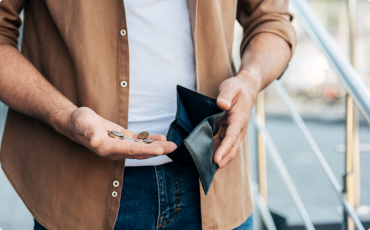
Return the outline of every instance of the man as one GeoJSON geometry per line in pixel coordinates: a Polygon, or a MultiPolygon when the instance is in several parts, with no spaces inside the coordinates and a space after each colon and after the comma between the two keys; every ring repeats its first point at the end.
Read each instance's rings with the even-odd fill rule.
{"type": "Polygon", "coordinates": [[[3,0],[0,4],[0,99],[10,107],[7,118],[0,158],[4,172],[36,220],[36,229],[251,229],[248,219],[253,209],[250,188],[250,166],[247,137],[247,127],[257,93],[280,75],[290,59],[295,45],[295,35],[291,23],[287,0],[213,0],[128,0],[106,1],[90,0],[68,1],[38,0],[3,0]],[[176,85],[181,85],[216,99],[219,108],[227,111],[215,140],[216,150],[214,161],[220,166],[207,196],[200,189],[196,169],[186,168],[172,162],[166,155],[176,148],[175,144],[166,140],[165,134],[176,113],[176,85]],[[234,74],[231,55],[235,18],[243,25],[244,33],[241,49],[242,63],[239,73],[234,74]],[[135,142],[110,138],[106,130],[115,130],[124,133],[126,137],[136,138],[139,131],[149,131],[154,142],[146,145],[135,142]],[[24,6],[25,11],[22,55],[17,50],[17,36],[21,21],[18,15],[24,6]]]}

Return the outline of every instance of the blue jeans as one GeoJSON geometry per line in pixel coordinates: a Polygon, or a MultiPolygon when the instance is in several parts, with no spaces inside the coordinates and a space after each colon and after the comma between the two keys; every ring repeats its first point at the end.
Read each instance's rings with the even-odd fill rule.
{"type": "MultiPolygon", "coordinates": [[[[196,230],[201,229],[201,214],[200,205],[199,182],[197,171],[195,168],[189,168],[181,166],[176,163],[171,162],[160,166],[128,167],[125,168],[122,194],[121,196],[120,207],[119,211],[114,230],[129,229],[143,229],[148,230],[169,229],[196,230]]],[[[253,230],[253,219],[251,215],[243,224],[235,230],[253,230]]],[[[34,230],[44,230],[44,228],[35,221],[35,226],[34,230]]]]}

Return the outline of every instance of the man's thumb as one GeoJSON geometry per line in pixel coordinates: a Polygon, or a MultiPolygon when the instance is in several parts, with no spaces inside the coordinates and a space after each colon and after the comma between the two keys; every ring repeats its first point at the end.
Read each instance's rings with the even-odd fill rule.
{"type": "Polygon", "coordinates": [[[231,85],[233,84],[222,84],[220,87],[220,92],[218,97],[217,98],[217,105],[220,109],[225,110],[229,110],[231,106],[233,100],[237,93],[237,92],[236,88],[231,85]]]}
{"type": "Polygon", "coordinates": [[[104,127],[96,127],[98,128],[94,128],[93,133],[92,131],[89,137],[91,147],[95,148],[99,146],[100,145],[107,134],[106,129],[105,131],[104,127]]]}

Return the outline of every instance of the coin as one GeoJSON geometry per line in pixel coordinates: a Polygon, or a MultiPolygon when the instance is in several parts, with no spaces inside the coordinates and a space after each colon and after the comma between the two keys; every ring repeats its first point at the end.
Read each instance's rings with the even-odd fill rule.
{"type": "Polygon", "coordinates": [[[139,138],[137,139],[141,139],[144,140],[148,138],[149,134],[149,133],[145,131],[140,133],[139,133],[137,137],[139,138]]]}
{"type": "Polygon", "coordinates": [[[108,135],[111,137],[115,139],[125,140],[124,139],[124,138],[113,135],[108,135]]]}
{"type": "Polygon", "coordinates": [[[124,134],[118,131],[113,130],[110,132],[117,136],[122,137],[124,137],[124,134]]]}
{"type": "Polygon", "coordinates": [[[134,141],[133,139],[126,137],[122,138],[125,140],[134,141]]]}
{"type": "Polygon", "coordinates": [[[111,137],[115,139],[118,139],[123,140],[123,137],[124,135],[122,134],[123,136],[121,136],[115,135],[112,131],[108,130],[107,131],[108,135],[111,137]]]}
{"type": "Polygon", "coordinates": [[[143,142],[147,143],[151,143],[155,140],[151,139],[146,139],[144,140],[143,141],[143,142]]]}
{"type": "Polygon", "coordinates": [[[137,139],[133,140],[137,143],[144,144],[146,144],[143,140],[139,139],[137,139]]]}

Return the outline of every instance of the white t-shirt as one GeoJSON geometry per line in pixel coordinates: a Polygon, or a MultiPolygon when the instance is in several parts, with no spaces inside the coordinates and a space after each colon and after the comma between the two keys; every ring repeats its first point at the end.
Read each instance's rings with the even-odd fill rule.
{"type": "MultiPolygon", "coordinates": [[[[170,124],[175,118],[177,106],[176,84],[196,91],[195,62],[191,26],[187,0],[124,0],[127,24],[127,33],[129,44],[130,72],[130,80],[128,129],[136,133],[143,131],[147,131],[151,134],[159,134],[166,135],[170,124]]],[[[172,161],[168,156],[164,155],[144,160],[140,160],[126,159],[126,166],[160,165],[172,161]]]]}

